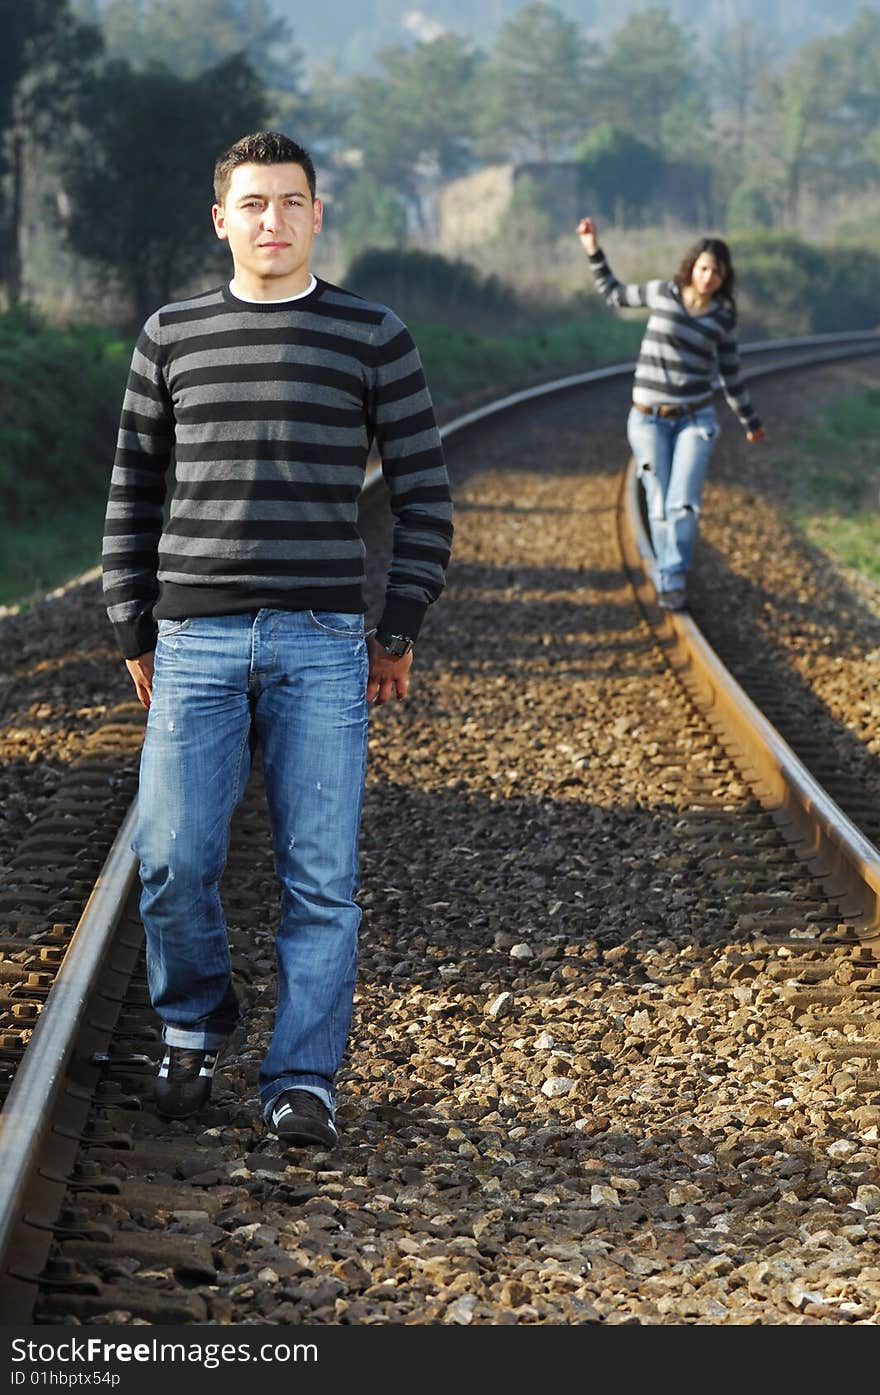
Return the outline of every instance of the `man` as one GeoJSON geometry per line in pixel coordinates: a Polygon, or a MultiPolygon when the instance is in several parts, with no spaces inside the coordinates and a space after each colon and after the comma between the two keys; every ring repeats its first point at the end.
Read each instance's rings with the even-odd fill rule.
{"type": "Polygon", "coordinates": [[[103,563],[107,610],[140,699],[149,710],[142,754],[135,852],[139,857],[149,985],[166,1047],[156,1083],[157,1108],[165,1117],[184,1118],[207,1103],[218,1050],[239,1021],[219,889],[232,815],[247,783],[253,743],[260,741],[283,909],[276,942],[280,986],[273,1035],[260,1072],[261,1103],[268,1126],[287,1144],[331,1146],[336,1139],[334,1080],[350,1029],[357,949],[358,840],[367,742],[367,703],[406,697],[415,642],[426,608],[442,591],[452,538],[452,505],[439,436],[417,349],[393,312],[315,277],[309,264],[323,214],[309,152],[284,135],[265,131],[241,138],[216,162],[213,218],[216,235],[229,244],[234,274],[228,284],[161,309],[147,320],[133,353],[107,510],[103,563]],[[364,632],[364,547],[357,530],[358,498],[372,439],[378,444],[395,522],[384,606],[375,634],[364,632]],[[162,520],[172,458],[174,482],[167,522],[162,520]]]}

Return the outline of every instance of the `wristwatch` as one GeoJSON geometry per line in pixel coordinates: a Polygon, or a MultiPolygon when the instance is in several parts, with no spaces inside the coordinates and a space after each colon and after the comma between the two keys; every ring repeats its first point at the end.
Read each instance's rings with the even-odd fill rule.
{"type": "Polygon", "coordinates": [[[375,635],[377,642],[395,659],[402,658],[412,650],[415,641],[407,636],[399,634],[393,634],[383,630],[377,629],[375,635]]]}

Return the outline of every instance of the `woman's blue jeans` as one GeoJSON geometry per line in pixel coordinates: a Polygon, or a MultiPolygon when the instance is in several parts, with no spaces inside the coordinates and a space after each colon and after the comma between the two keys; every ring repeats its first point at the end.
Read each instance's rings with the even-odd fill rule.
{"type": "Polygon", "coordinates": [[[710,458],[719,435],[719,424],[714,408],[709,404],[693,413],[675,417],[661,417],[654,413],[647,415],[631,407],[627,423],[627,436],[645,492],[652,545],[657,561],[659,590],[664,591],[686,586],[685,576],[692,566],[699,525],[702,494],[710,458]]]}
{"type": "Polygon", "coordinates": [[[231,818],[247,784],[253,745],[260,743],[282,904],[276,939],[278,989],[274,1031],[259,1075],[264,1113],[288,1087],[310,1088],[334,1108],[334,1080],[350,1031],[360,921],[358,847],[367,747],[367,654],[363,615],[262,609],[251,613],[160,622],[153,690],[141,760],[137,829],[133,849],[139,858],[150,995],[168,1045],[201,1049],[219,1046],[240,1020],[219,885],[227,854],[231,818]]]}

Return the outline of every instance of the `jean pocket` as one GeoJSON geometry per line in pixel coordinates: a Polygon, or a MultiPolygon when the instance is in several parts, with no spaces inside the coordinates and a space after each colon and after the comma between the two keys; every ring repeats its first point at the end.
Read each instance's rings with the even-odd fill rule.
{"type": "Polygon", "coordinates": [[[697,411],[693,416],[693,420],[704,440],[714,440],[720,433],[720,425],[714,408],[710,406],[697,411]]]}
{"type": "Polygon", "coordinates": [[[160,619],[158,622],[158,635],[159,639],[170,639],[177,635],[189,627],[193,621],[193,617],[181,619],[160,619]]]}
{"type": "Polygon", "coordinates": [[[330,612],[310,610],[308,614],[310,619],[318,629],[325,633],[344,638],[359,638],[363,636],[364,630],[364,619],[361,613],[330,612]]]}

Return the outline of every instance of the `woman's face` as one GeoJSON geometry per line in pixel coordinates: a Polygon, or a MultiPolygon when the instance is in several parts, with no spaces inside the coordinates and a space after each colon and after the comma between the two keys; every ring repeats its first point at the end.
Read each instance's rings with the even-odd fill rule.
{"type": "Polygon", "coordinates": [[[724,279],[724,272],[717,259],[708,252],[701,252],[694,264],[691,275],[691,286],[702,297],[711,296],[718,290],[724,279]]]}

